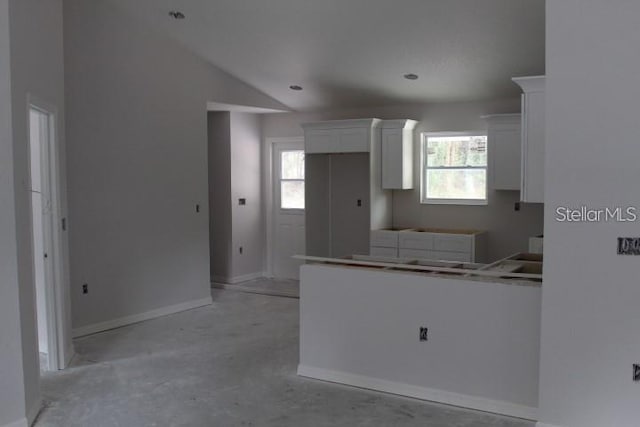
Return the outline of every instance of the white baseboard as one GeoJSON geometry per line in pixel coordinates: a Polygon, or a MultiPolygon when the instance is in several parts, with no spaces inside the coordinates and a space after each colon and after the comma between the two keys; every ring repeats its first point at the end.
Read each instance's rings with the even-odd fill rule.
{"type": "Polygon", "coordinates": [[[43,403],[41,399],[37,399],[39,400],[33,405],[32,406],[27,413],[27,417],[26,418],[29,426],[33,425],[33,424],[38,416],[43,407],[43,403]]]}
{"type": "Polygon", "coordinates": [[[215,276],[211,276],[211,282],[222,283],[235,284],[265,277],[265,272],[257,272],[245,275],[230,277],[215,276]]]}
{"type": "Polygon", "coordinates": [[[492,400],[479,397],[466,395],[400,383],[370,377],[306,366],[298,365],[298,375],[311,378],[373,390],[430,401],[487,412],[535,421],[537,417],[537,408],[501,401],[492,400]]]}
{"type": "Polygon", "coordinates": [[[8,424],[6,424],[3,426],[0,427],[29,427],[30,424],[28,422],[26,418],[23,418],[8,424]]]}
{"type": "Polygon", "coordinates": [[[136,323],[147,320],[188,310],[212,304],[212,299],[210,295],[208,297],[196,300],[189,301],[182,303],[161,308],[138,314],[119,318],[85,326],[73,330],[71,335],[75,338],[92,334],[136,323]]]}

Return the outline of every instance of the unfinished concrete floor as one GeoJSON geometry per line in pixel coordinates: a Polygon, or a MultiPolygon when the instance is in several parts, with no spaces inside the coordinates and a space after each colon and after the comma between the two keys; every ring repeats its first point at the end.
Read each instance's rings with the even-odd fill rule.
{"type": "Polygon", "coordinates": [[[334,426],[507,427],[533,427],[533,423],[301,378],[296,375],[298,356],[298,300],[247,293],[213,290],[214,305],[75,340],[77,355],[68,371],[46,374],[42,382],[46,406],[36,423],[37,427],[57,426],[110,427],[180,426],[213,427],[241,426],[306,427],[334,426]]]}
{"type": "Polygon", "coordinates": [[[260,279],[252,280],[235,284],[226,284],[213,282],[211,287],[218,289],[261,294],[266,295],[290,297],[295,298],[299,298],[299,280],[258,278],[260,279]]]}

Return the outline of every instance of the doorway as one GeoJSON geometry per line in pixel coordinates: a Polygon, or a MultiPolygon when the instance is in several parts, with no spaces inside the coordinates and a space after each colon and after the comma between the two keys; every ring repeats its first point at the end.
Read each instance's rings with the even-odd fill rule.
{"type": "MultiPolygon", "coordinates": [[[[32,232],[33,258],[33,267],[35,286],[38,341],[41,371],[51,371],[63,368],[62,363],[59,328],[62,324],[58,317],[59,313],[57,299],[60,296],[57,291],[63,267],[63,253],[61,249],[61,239],[57,229],[60,190],[57,175],[57,147],[55,123],[55,109],[30,102],[28,114],[29,122],[29,155],[32,232]]],[[[61,224],[61,228],[66,228],[66,224],[61,224]]]]}
{"type": "Polygon", "coordinates": [[[272,233],[273,237],[271,245],[272,272],[274,277],[278,279],[299,279],[299,268],[304,262],[292,258],[293,255],[301,255],[305,253],[305,158],[304,145],[302,140],[282,142],[273,142],[272,149],[273,160],[272,187],[273,191],[272,204],[272,233]]]}

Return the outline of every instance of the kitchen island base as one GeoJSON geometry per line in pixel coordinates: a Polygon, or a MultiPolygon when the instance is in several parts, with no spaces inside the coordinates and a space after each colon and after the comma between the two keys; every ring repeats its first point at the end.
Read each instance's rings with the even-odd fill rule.
{"type": "Polygon", "coordinates": [[[486,279],[455,278],[378,268],[316,264],[301,266],[300,329],[300,362],[297,373],[301,376],[521,418],[535,420],[538,403],[538,368],[541,288],[540,284],[494,282],[486,279]]]}

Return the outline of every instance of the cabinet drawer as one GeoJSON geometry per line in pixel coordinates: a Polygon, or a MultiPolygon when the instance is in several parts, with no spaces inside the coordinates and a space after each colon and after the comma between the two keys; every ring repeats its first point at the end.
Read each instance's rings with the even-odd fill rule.
{"type": "Polygon", "coordinates": [[[372,246],[392,248],[398,248],[398,231],[388,230],[372,230],[370,234],[370,245],[372,246]]]}
{"type": "Polygon", "coordinates": [[[470,237],[464,236],[436,235],[434,238],[434,242],[433,249],[437,251],[461,252],[466,253],[470,253],[472,249],[472,243],[470,237]]]}
{"type": "Polygon", "coordinates": [[[405,249],[410,249],[429,250],[433,249],[434,242],[433,235],[429,233],[415,232],[403,232],[399,234],[399,247],[405,249]]]}
{"type": "Polygon", "coordinates": [[[370,255],[373,256],[394,257],[395,258],[399,257],[398,256],[398,249],[396,248],[383,247],[371,246],[370,249],[370,255]]]}
{"type": "Polygon", "coordinates": [[[339,140],[338,135],[334,130],[309,130],[305,132],[305,150],[307,154],[322,153],[330,153],[338,151],[339,140]]]}
{"type": "Polygon", "coordinates": [[[349,152],[370,152],[370,147],[369,130],[366,128],[353,128],[351,129],[339,129],[338,132],[339,143],[338,152],[348,153],[349,152]]]}

